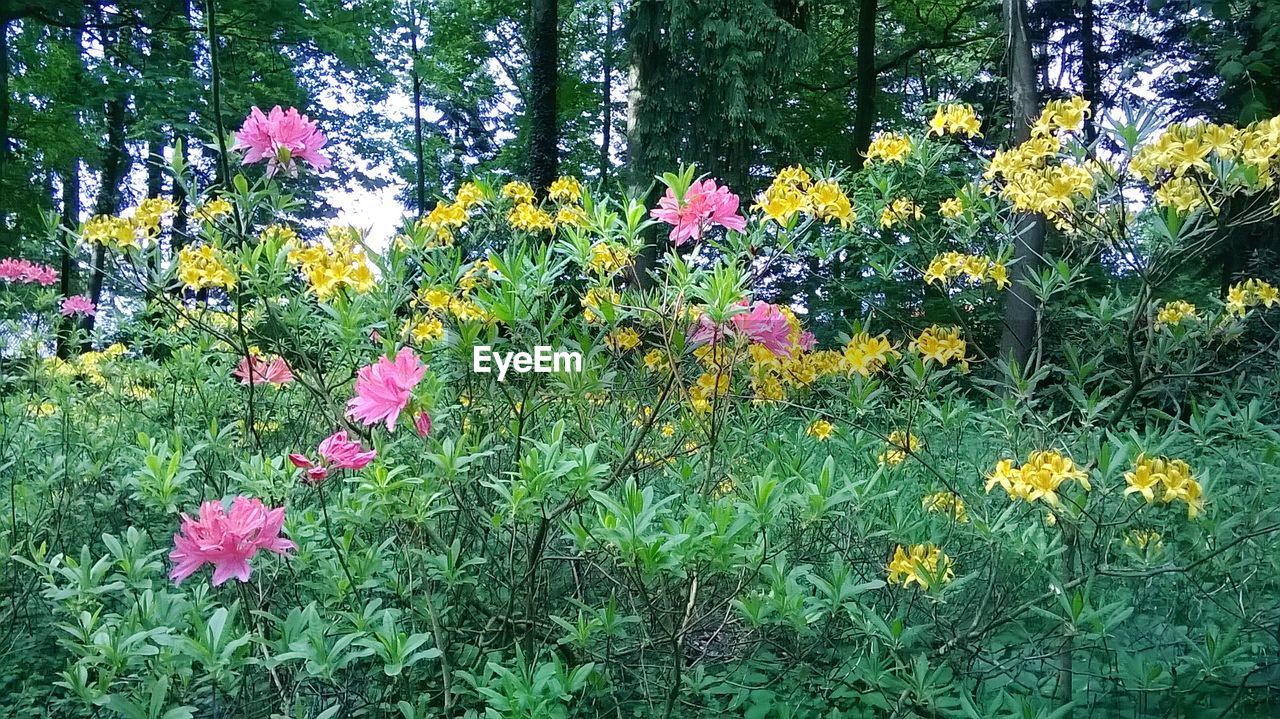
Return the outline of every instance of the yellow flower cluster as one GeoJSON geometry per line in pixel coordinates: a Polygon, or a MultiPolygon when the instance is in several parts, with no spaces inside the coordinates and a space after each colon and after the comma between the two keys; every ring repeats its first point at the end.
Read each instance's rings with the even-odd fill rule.
{"type": "Polygon", "coordinates": [[[588,264],[588,269],[592,272],[599,275],[611,275],[630,265],[632,258],[631,253],[624,247],[617,243],[606,241],[601,241],[594,244],[591,248],[591,254],[588,264]]]}
{"type": "Polygon", "coordinates": [[[610,305],[615,307],[621,303],[621,294],[609,287],[596,287],[588,289],[580,301],[581,305],[584,309],[583,315],[588,323],[602,322],[601,305],[610,305]]]}
{"type": "Polygon", "coordinates": [[[705,414],[712,411],[714,398],[727,394],[730,387],[731,378],[727,371],[704,372],[688,390],[690,405],[695,412],[705,414]]]}
{"type": "Polygon", "coordinates": [[[804,213],[824,222],[839,221],[843,228],[849,229],[856,217],[850,200],[838,183],[830,178],[814,180],[802,166],[797,165],[781,169],[753,207],[780,225],[786,225],[796,213],[804,213]]]}
{"type": "Polygon", "coordinates": [[[1271,187],[1275,181],[1276,160],[1280,155],[1280,116],[1253,123],[1242,129],[1229,125],[1201,122],[1172,124],[1136,152],[1130,163],[1130,169],[1149,184],[1157,187],[1155,198],[1158,203],[1184,213],[1205,205],[1209,200],[1205,185],[1211,184],[1211,158],[1248,170],[1244,172],[1229,172],[1226,176],[1228,194],[1240,189],[1259,189],[1271,187]]]}
{"type": "Polygon", "coordinates": [[[456,295],[440,287],[422,288],[415,298],[414,304],[424,309],[425,317],[421,317],[413,327],[422,331],[422,341],[435,341],[444,336],[443,319],[448,314],[460,322],[478,320],[488,322],[493,320],[492,314],[477,303],[470,294],[476,287],[490,282],[498,269],[487,259],[473,264],[465,270],[457,282],[458,291],[456,295]]]}
{"type": "Polygon", "coordinates": [[[196,247],[190,245],[184,247],[179,251],[177,277],[188,289],[197,290],[219,287],[229,289],[237,284],[237,276],[228,263],[222,260],[222,251],[208,244],[196,247]]]}
{"type": "Polygon", "coordinates": [[[1262,305],[1269,309],[1280,301],[1280,292],[1276,287],[1265,281],[1253,278],[1235,284],[1229,289],[1226,302],[1226,310],[1234,316],[1244,316],[1248,309],[1262,305]]]}
{"type": "Polygon", "coordinates": [[[806,430],[806,435],[814,438],[820,441],[825,441],[833,435],[834,431],[834,426],[828,421],[824,419],[817,419],[810,424],[806,430]]]}
{"type": "Polygon", "coordinates": [[[1155,327],[1176,326],[1187,320],[1197,320],[1197,311],[1195,305],[1181,300],[1177,300],[1166,303],[1157,311],[1155,327]]]}
{"type": "Polygon", "coordinates": [[[885,229],[891,229],[894,225],[912,220],[920,220],[923,216],[923,212],[920,206],[910,199],[905,197],[899,197],[889,202],[882,211],[879,222],[881,227],[885,229]]]}
{"type": "Polygon", "coordinates": [[[589,226],[589,218],[584,209],[576,205],[565,204],[558,207],[554,220],[556,227],[566,226],[583,229],[589,226]]]}
{"type": "Polygon", "coordinates": [[[1042,114],[1034,124],[1031,131],[1033,136],[1045,136],[1054,135],[1060,132],[1077,132],[1082,130],[1084,126],[1084,120],[1091,115],[1090,102],[1079,96],[1063,100],[1055,100],[1047,102],[1042,110],[1042,114]]]}
{"type": "Polygon", "coordinates": [[[584,210],[576,204],[581,201],[583,194],[580,182],[576,178],[564,176],[554,181],[548,189],[548,199],[557,206],[554,216],[535,202],[535,194],[531,186],[521,181],[508,182],[501,190],[502,195],[515,202],[507,217],[509,224],[515,229],[526,232],[553,231],[560,225],[581,228],[588,226],[589,219],[584,210]]]}
{"type": "Polygon", "coordinates": [[[559,203],[576,203],[580,201],[582,197],[582,189],[579,182],[576,178],[564,176],[559,178],[552,183],[548,190],[548,197],[552,202],[559,203]]]}
{"type": "Polygon", "coordinates": [[[114,343],[103,350],[84,352],[70,362],[53,356],[45,360],[44,368],[51,376],[63,379],[73,379],[78,376],[100,387],[106,386],[107,379],[103,371],[111,361],[123,356],[127,350],[124,344],[114,343]]]}
{"type": "Polygon", "coordinates": [[[293,248],[288,254],[288,261],[299,266],[311,289],[318,299],[326,300],[343,288],[349,288],[358,293],[365,293],[374,287],[375,279],[363,248],[359,246],[359,232],[351,226],[334,226],[325,231],[330,245],[318,244],[293,248]]]}
{"type": "Polygon", "coordinates": [[[945,218],[952,219],[962,216],[964,210],[964,206],[962,200],[956,196],[942,201],[939,205],[939,215],[945,218]]]}
{"type": "Polygon", "coordinates": [[[877,456],[878,464],[886,466],[896,466],[902,463],[910,454],[918,452],[923,449],[923,442],[911,432],[903,430],[894,430],[889,434],[886,449],[877,456]]]}
{"type": "Polygon", "coordinates": [[[229,215],[232,211],[233,207],[229,201],[224,198],[219,197],[199,206],[193,214],[194,219],[203,222],[211,222],[216,219],[229,215]]]}
{"type": "Polygon", "coordinates": [[[942,513],[952,517],[957,523],[968,523],[966,507],[961,497],[952,492],[943,491],[925,496],[922,501],[923,508],[929,513],[942,513]]]}
{"type": "Polygon", "coordinates": [[[949,104],[941,105],[937,108],[933,117],[929,122],[929,135],[942,135],[947,133],[958,134],[963,134],[970,138],[981,135],[981,122],[971,105],[965,104],[949,104]]]}
{"type": "Polygon", "coordinates": [[[865,156],[868,163],[878,160],[900,164],[904,164],[912,149],[911,139],[907,135],[898,133],[880,133],[869,143],[865,156]]]}
{"type": "Polygon", "coordinates": [[[262,230],[258,236],[259,243],[276,242],[283,244],[296,243],[299,241],[296,231],[287,225],[277,223],[269,225],[262,230]]]}
{"type": "Polygon", "coordinates": [[[924,272],[924,279],[927,284],[936,282],[944,287],[953,279],[963,275],[968,282],[975,284],[986,282],[994,282],[999,289],[1005,289],[1010,283],[1005,265],[1001,262],[994,260],[982,255],[972,255],[955,252],[946,252],[934,257],[924,272]]]}
{"type": "Polygon", "coordinates": [[[46,418],[56,414],[59,408],[58,405],[52,402],[44,401],[46,402],[29,402],[27,405],[27,415],[34,419],[46,418]]]}
{"type": "Polygon", "coordinates": [[[872,338],[867,332],[860,332],[852,336],[842,351],[847,373],[851,374],[856,373],[864,377],[868,377],[881,370],[891,357],[901,356],[888,339],[886,332],[872,338]]]}
{"type": "Polygon", "coordinates": [[[924,590],[928,590],[931,586],[944,584],[954,580],[954,569],[952,560],[932,544],[914,545],[907,549],[900,545],[896,547],[893,557],[887,565],[888,583],[893,584],[900,584],[905,588],[914,583],[924,590]]]}
{"type": "Polygon", "coordinates": [[[1058,492],[1062,484],[1068,480],[1074,480],[1086,491],[1091,491],[1092,487],[1084,470],[1076,466],[1070,457],[1051,450],[1031,452],[1026,463],[1016,468],[1011,459],[1001,459],[993,470],[986,478],[985,488],[988,493],[996,486],[1000,486],[1012,500],[1020,500],[1030,503],[1041,500],[1052,506],[1059,506],[1058,492]]]}
{"type": "Polygon", "coordinates": [[[426,216],[419,219],[417,224],[432,233],[432,237],[428,241],[428,246],[451,246],[455,236],[454,231],[463,227],[468,222],[467,206],[457,201],[450,203],[440,201],[426,216]]]}
{"type": "Polygon", "coordinates": [[[944,328],[934,325],[923,330],[911,344],[911,349],[917,352],[924,358],[935,362],[944,367],[953,361],[958,362],[962,372],[968,372],[968,362],[966,358],[967,348],[966,342],[960,338],[958,328],[944,328]]]}
{"type": "Polygon", "coordinates": [[[91,244],[98,244],[121,249],[138,248],[154,239],[159,232],[162,219],[172,213],[176,209],[171,201],[163,198],[149,198],[142,201],[131,213],[127,212],[122,216],[98,215],[85,222],[82,232],[82,239],[91,244]]]}
{"type": "Polygon", "coordinates": [[[1045,106],[1041,117],[1034,126],[1029,140],[1013,148],[997,151],[984,173],[986,180],[1001,179],[1000,193],[1017,211],[1041,214],[1051,219],[1062,229],[1070,229],[1069,214],[1074,207],[1074,198],[1091,196],[1094,189],[1094,178],[1089,165],[1079,165],[1066,161],[1050,163],[1058,157],[1063,145],[1062,133],[1080,130],[1089,111],[1087,101],[1077,97],[1070,100],[1052,101],[1045,106]]]}
{"type": "Polygon", "coordinates": [[[1150,457],[1142,454],[1136,459],[1134,468],[1124,475],[1127,486],[1124,495],[1139,494],[1149,503],[1154,502],[1159,491],[1159,497],[1163,503],[1168,504],[1176,500],[1186,502],[1188,519],[1194,519],[1203,506],[1202,487],[1194,477],[1188,464],[1184,460],[1161,457],[1150,457]]]}
{"type": "Polygon", "coordinates": [[[650,372],[663,372],[668,371],[671,367],[670,359],[667,353],[663,349],[654,348],[645,353],[643,359],[643,363],[646,370],[650,372]]]}
{"type": "Polygon", "coordinates": [[[638,333],[633,329],[628,327],[626,328],[617,328],[613,330],[606,336],[605,341],[606,345],[612,350],[619,352],[628,351],[637,347],[641,344],[641,339],[638,333]]]}
{"type": "Polygon", "coordinates": [[[1149,548],[1155,551],[1163,549],[1162,534],[1154,530],[1148,529],[1136,529],[1131,531],[1125,536],[1124,545],[1136,547],[1140,551],[1145,551],[1149,548]]]}
{"type": "Polygon", "coordinates": [[[430,315],[415,315],[411,320],[405,323],[402,329],[402,336],[409,338],[414,342],[420,345],[430,344],[438,341],[443,338],[445,329],[442,320],[438,317],[430,315]]]}
{"type": "Polygon", "coordinates": [[[522,202],[515,205],[508,214],[508,222],[515,229],[527,232],[536,232],[544,230],[554,230],[556,225],[555,218],[546,211],[531,202],[522,202]]]}
{"type": "Polygon", "coordinates": [[[507,183],[502,187],[501,192],[502,196],[511,199],[517,204],[528,204],[534,202],[535,198],[534,192],[531,186],[522,181],[512,181],[507,183]]]}

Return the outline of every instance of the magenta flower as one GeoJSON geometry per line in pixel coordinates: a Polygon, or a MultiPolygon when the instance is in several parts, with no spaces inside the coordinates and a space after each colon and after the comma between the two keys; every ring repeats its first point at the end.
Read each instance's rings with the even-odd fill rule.
{"type": "Polygon", "coordinates": [[[0,280],[16,283],[34,283],[43,286],[49,286],[58,282],[59,273],[50,266],[37,264],[24,259],[6,258],[0,261],[0,280]]]}
{"type": "Polygon", "coordinates": [[[791,327],[787,318],[777,306],[761,301],[756,301],[747,312],[734,315],[731,320],[739,333],[764,346],[775,355],[790,355],[792,348],[790,337],[791,327]]]}
{"type": "Polygon", "coordinates": [[[430,415],[427,412],[423,411],[417,414],[414,422],[415,426],[415,430],[420,437],[425,439],[429,435],[432,428],[432,423],[430,415]]]}
{"type": "Polygon", "coordinates": [[[266,160],[268,177],[281,169],[286,169],[291,175],[296,174],[296,159],[303,160],[317,170],[323,170],[330,165],[330,159],[319,151],[327,143],[324,134],[318,130],[316,123],[293,108],[284,111],[277,105],[266,115],[255,105],[240,130],[235,133],[235,142],[233,149],[246,151],[242,165],[266,160]]]}
{"type": "Polygon", "coordinates": [[[244,385],[269,383],[278,387],[293,381],[294,377],[286,361],[279,356],[275,356],[270,359],[257,355],[251,355],[243,357],[233,373],[244,385]]]}
{"type": "Polygon", "coordinates": [[[214,565],[213,585],[218,586],[233,577],[242,582],[248,581],[251,573],[250,561],[260,549],[283,555],[295,547],[294,543],[279,536],[286,513],[284,507],[269,509],[257,498],[236,497],[228,514],[220,501],[208,501],[201,504],[198,520],[181,513],[181,531],[174,535],[174,548],[169,557],[174,564],[169,576],[177,585],[208,563],[214,565]]]}
{"type": "Polygon", "coordinates": [[[74,295],[65,298],[60,305],[60,313],[65,316],[69,317],[74,315],[93,316],[96,312],[96,306],[89,298],[83,295],[74,295]]]}
{"type": "Polygon", "coordinates": [[[738,214],[740,199],[725,186],[717,186],[713,178],[702,181],[694,181],[685,193],[683,205],[677,198],[670,186],[658,203],[658,207],[651,211],[651,216],[673,226],[669,237],[678,246],[686,242],[699,240],[706,231],[715,226],[742,232],[746,226],[745,218],[738,214]]]}
{"type": "Polygon", "coordinates": [[[411,398],[412,389],[421,381],[427,368],[410,347],[403,347],[396,356],[394,362],[383,356],[376,363],[359,368],[355,385],[356,396],[349,401],[347,407],[347,416],[369,426],[385,421],[388,431],[394,431],[397,420],[411,398]]]}
{"type": "Polygon", "coordinates": [[[321,462],[314,462],[304,455],[290,453],[289,458],[294,465],[307,471],[308,478],[313,484],[327,479],[330,469],[342,469],[359,470],[368,465],[376,456],[376,450],[364,451],[359,441],[349,441],[346,430],[340,430],[322,441],[317,449],[321,462]]]}

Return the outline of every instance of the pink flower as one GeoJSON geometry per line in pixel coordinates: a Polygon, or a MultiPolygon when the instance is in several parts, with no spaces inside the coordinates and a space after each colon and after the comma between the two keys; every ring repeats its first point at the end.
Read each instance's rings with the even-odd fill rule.
{"type": "Polygon", "coordinates": [[[777,306],[761,301],[756,301],[747,312],[734,315],[731,320],[739,332],[754,341],[763,345],[775,355],[789,355],[792,350],[792,344],[789,337],[791,330],[790,322],[777,306]]]}
{"type": "Polygon", "coordinates": [[[816,344],[816,338],[811,331],[805,331],[800,334],[798,343],[801,350],[805,352],[808,352],[812,350],[816,344]]]}
{"type": "Polygon", "coordinates": [[[319,151],[327,143],[324,134],[318,130],[316,123],[293,108],[284,111],[277,105],[265,116],[258,107],[254,106],[241,129],[234,134],[236,139],[233,149],[247,150],[242,165],[267,160],[267,173],[269,177],[282,168],[293,174],[297,174],[294,159],[302,159],[317,170],[323,170],[330,165],[330,159],[319,151]]]}
{"type": "Polygon", "coordinates": [[[49,286],[58,282],[59,273],[50,266],[37,264],[24,259],[6,258],[0,261],[0,280],[18,283],[35,283],[44,286],[49,286]]]}
{"type": "Polygon", "coordinates": [[[83,295],[74,295],[65,298],[61,304],[60,309],[61,314],[69,317],[78,314],[88,316],[93,316],[96,312],[96,306],[89,298],[83,295]]]}
{"type": "Polygon", "coordinates": [[[716,185],[713,179],[694,181],[685,194],[683,204],[677,199],[673,190],[669,187],[655,209],[650,212],[653,217],[673,226],[669,237],[678,246],[687,241],[698,241],[705,231],[715,226],[742,232],[746,226],[745,218],[738,214],[740,199],[726,187],[716,185]]]}
{"type": "Polygon", "coordinates": [[[417,414],[415,418],[415,430],[420,437],[425,439],[430,433],[432,426],[432,422],[430,416],[427,412],[423,411],[417,414]]]}
{"type": "Polygon", "coordinates": [[[411,391],[423,378],[426,367],[411,348],[403,347],[396,356],[394,362],[383,356],[375,363],[359,369],[355,386],[356,396],[349,401],[347,407],[347,416],[360,421],[366,425],[373,425],[385,420],[388,431],[394,431],[397,420],[411,398],[411,391]]]}
{"type": "Polygon", "coordinates": [[[289,459],[296,466],[307,470],[308,479],[314,484],[327,479],[330,469],[342,469],[359,470],[368,465],[376,456],[376,450],[362,451],[363,448],[358,441],[350,441],[346,431],[342,430],[335,433],[321,442],[317,450],[322,460],[318,464],[302,454],[290,454],[289,459]]]}
{"type": "Polygon", "coordinates": [[[257,355],[250,355],[242,358],[233,374],[241,380],[241,385],[269,383],[278,387],[291,382],[295,379],[285,359],[275,356],[270,359],[257,355]]]}
{"type": "Polygon", "coordinates": [[[285,516],[284,507],[269,509],[257,498],[236,497],[228,514],[220,501],[208,501],[201,504],[197,521],[182,512],[180,532],[174,535],[174,548],[169,556],[174,565],[169,576],[177,585],[206,564],[214,564],[213,585],[217,586],[234,577],[243,582],[248,581],[251,571],[249,562],[260,549],[283,555],[295,547],[294,543],[279,536],[285,516]]]}

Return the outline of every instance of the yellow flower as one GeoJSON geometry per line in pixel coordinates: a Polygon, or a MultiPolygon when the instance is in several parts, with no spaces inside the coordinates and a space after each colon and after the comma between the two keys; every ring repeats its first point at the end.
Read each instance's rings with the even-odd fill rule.
{"type": "Polygon", "coordinates": [[[910,153],[912,147],[910,138],[904,134],[894,133],[880,133],[870,143],[865,153],[866,158],[868,163],[878,160],[895,163],[903,164],[910,153]]]}
{"type": "Polygon", "coordinates": [[[161,222],[164,217],[173,213],[176,209],[175,204],[166,198],[152,197],[142,201],[134,211],[132,218],[132,225],[144,236],[153,237],[158,233],[161,222]]]}
{"type": "Polygon", "coordinates": [[[289,262],[298,265],[312,292],[322,301],[327,299],[345,287],[359,293],[370,291],[376,282],[363,248],[359,246],[360,234],[353,226],[336,225],[328,228],[325,233],[332,246],[321,244],[297,247],[288,254],[289,262]]]}
{"type": "Polygon", "coordinates": [[[51,402],[46,401],[44,402],[32,402],[27,404],[27,411],[28,415],[34,418],[42,418],[51,416],[58,411],[58,406],[51,402]]]}
{"type": "Polygon", "coordinates": [[[935,325],[923,330],[911,344],[911,349],[917,352],[924,358],[935,362],[944,367],[953,361],[957,361],[961,367],[962,371],[967,371],[968,364],[966,358],[967,346],[965,341],[961,339],[957,328],[942,328],[935,325]]]}
{"type": "Polygon", "coordinates": [[[582,196],[582,190],[579,181],[574,177],[563,176],[552,182],[548,190],[548,196],[551,201],[558,203],[563,203],[578,202],[582,196]]]}
{"type": "Polygon", "coordinates": [[[211,245],[192,246],[188,245],[180,250],[178,260],[177,277],[187,287],[196,290],[219,287],[229,289],[237,284],[237,276],[221,258],[221,252],[211,245]]]}
{"type": "Polygon", "coordinates": [[[900,353],[894,349],[887,337],[887,332],[872,338],[867,332],[861,332],[854,335],[846,345],[843,351],[843,360],[848,374],[857,373],[864,377],[868,377],[882,369],[890,357],[899,357],[900,353]]]}
{"type": "Polygon", "coordinates": [[[811,208],[814,217],[825,221],[838,220],[843,228],[848,229],[856,218],[851,202],[835,180],[825,179],[813,184],[808,193],[807,203],[811,208]]]}
{"type": "Polygon", "coordinates": [[[919,205],[904,196],[893,200],[883,209],[880,218],[880,226],[886,230],[897,224],[912,220],[920,220],[923,216],[923,212],[919,205]]]}
{"type": "Polygon", "coordinates": [[[655,348],[650,350],[644,355],[643,362],[646,370],[653,372],[669,370],[670,366],[670,362],[664,350],[655,348]]]}
{"type": "Polygon", "coordinates": [[[518,204],[528,204],[533,202],[535,197],[532,187],[526,183],[521,181],[512,181],[505,184],[501,191],[502,195],[513,200],[518,204]]]}
{"type": "Polygon", "coordinates": [[[945,218],[955,218],[961,216],[965,210],[962,201],[957,197],[953,197],[945,200],[939,204],[939,214],[945,218]]]}
{"type": "Polygon", "coordinates": [[[998,288],[1002,289],[1009,284],[1007,273],[1003,264],[992,260],[982,255],[971,255],[955,252],[946,252],[935,256],[924,272],[924,279],[927,284],[935,282],[945,287],[951,280],[963,275],[971,283],[978,284],[988,281],[996,283],[998,288]]]}
{"type": "Polygon", "coordinates": [[[943,513],[949,515],[958,523],[967,523],[968,519],[965,505],[961,497],[951,492],[944,491],[925,496],[922,501],[923,508],[930,513],[943,513]]]}
{"type": "Polygon", "coordinates": [[[831,437],[834,431],[834,426],[829,422],[823,419],[817,419],[810,424],[806,430],[806,434],[820,441],[825,441],[831,437]]]}
{"type": "Polygon", "coordinates": [[[436,342],[444,337],[444,327],[440,318],[428,316],[419,318],[411,324],[406,324],[405,331],[416,343],[421,344],[436,342]]]}
{"type": "Polygon", "coordinates": [[[1163,549],[1162,534],[1154,530],[1146,529],[1136,529],[1131,531],[1125,536],[1124,543],[1129,546],[1134,546],[1140,551],[1145,551],[1149,548],[1156,551],[1163,549]]]}
{"type": "Polygon", "coordinates": [[[1186,503],[1188,518],[1193,520],[1203,506],[1202,489],[1188,465],[1184,460],[1161,457],[1150,457],[1141,453],[1135,461],[1135,467],[1124,474],[1127,486],[1124,495],[1135,493],[1140,494],[1149,504],[1157,500],[1157,491],[1161,490],[1158,497],[1165,505],[1177,500],[1186,503]]]}
{"type": "Polygon", "coordinates": [[[612,274],[621,270],[631,263],[631,254],[626,248],[616,243],[603,241],[593,245],[591,249],[591,256],[588,263],[588,267],[594,274],[612,274]]]}
{"type": "Polygon", "coordinates": [[[589,289],[583,296],[580,302],[584,310],[584,316],[589,323],[593,323],[602,319],[599,314],[602,305],[617,306],[621,301],[621,295],[616,291],[607,287],[595,287],[589,289]]]}
{"type": "Polygon", "coordinates": [[[233,208],[230,202],[224,198],[219,197],[205,203],[197,208],[193,215],[196,220],[204,222],[210,222],[218,218],[223,217],[231,213],[233,208]]]}
{"type": "Polygon", "coordinates": [[[933,117],[929,122],[929,135],[950,133],[955,134],[963,134],[969,137],[980,136],[981,122],[971,106],[966,104],[949,104],[938,106],[933,117]]]}
{"type": "Polygon", "coordinates": [[[585,211],[581,207],[574,205],[563,205],[558,208],[554,220],[555,226],[567,226],[581,229],[588,227],[590,223],[589,218],[585,211]]]}
{"type": "Polygon", "coordinates": [[[616,328],[608,334],[605,339],[606,345],[611,349],[618,352],[628,351],[640,345],[641,339],[638,333],[633,328],[616,328]]]}
{"type": "Polygon", "coordinates": [[[877,456],[878,463],[887,466],[896,466],[902,463],[909,454],[919,452],[923,447],[922,441],[912,433],[901,430],[895,430],[889,434],[887,448],[877,456]]]}
{"type": "Polygon", "coordinates": [[[85,223],[82,233],[82,237],[86,242],[124,249],[132,247],[138,247],[139,243],[133,223],[128,219],[106,215],[100,215],[92,218],[85,223]]]}
{"type": "Polygon", "coordinates": [[[803,191],[808,188],[812,180],[810,174],[800,165],[793,165],[785,168],[779,171],[772,183],[779,186],[786,186],[803,191]]]}
{"type": "Polygon", "coordinates": [[[1026,463],[1016,468],[1011,459],[1003,459],[997,462],[995,469],[986,477],[985,491],[990,492],[995,486],[999,486],[1013,499],[1031,503],[1040,500],[1056,508],[1060,501],[1057,493],[1064,482],[1074,480],[1086,491],[1092,491],[1087,472],[1075,465],[1070,457],[1051,450],[1031,452],[1026,463]]]}
{"type": "Polygon", "coordinates": [[[475,182],[469,181],[461,184],[455,194],[455,203],[466,209],[483,202],[485,198],[485,194],[482,188],[475,182]]]}
{"type": "Polygon", "coordinates": [[[462,202],[446,203],[441,201],[424,217],[418,220],[418,225],[427,229],[433,233],[434,245],[451,245],[454,238],[453,230],[463,227],[468,219],[466,205],[462,202]]]}
{"type": "Polygon", "coordinates": [[[932,544],[914,545],[907,549],[900,545],[896,547],[893,557],[887,565],[888,583],[893,584],[900,584],[905,588],[914,583],[926,591],[934,584],[944,584],[954,579],[953,561],[932,544]]]}
{"type": "Polygon", "coordinates": [[[1226,304],[1228,312],[1237,316],[1244,316],[1247,310],[1261,305],[1269,309],[1280,301],[1280,292],[1277,288],[1265,281],[1252,278],[1235,284],[1229,289],[1226,304]]]}
{"type": "Polygon", "coordinates": [[[544,210],[531,203],[523,202],[516,205],[508,214],[508,222],[515,229],[527,232],[536,232],[546,230],[553,230],[555,226],[555,219],[544,210]]]}
{"type": "Polygon", "coordinates": [[[289,246],[296,246],[299,241],[296,231],[284,224],[277,223],[266,226],[258,235],[258,241],[263,243],[272,242],[277,242],[289,246]]]}
{"type": "Polygon", "coordinates": [[[775,182],[761,194],[753,208],[761,211],[766,217],[783,226],[787,225],[795,214],[809,209],[809,197],[803,192],[790,185],[775,182]]]}
{"type": "Polygon", "coordinates": [[[675,429],[673,425],[669,423],[664,423],[660,429],[661,434],[665,437],[669,438],[673,437],[675,433],[675,429]]]}
{"type": "Polygon", "coordinates": [[[1180,300],[1165,303],[1158,312],[1155,323],[1156,327],[1175,326],[1188,319],[1193,320],[1197,319],[1196,305],[1180,300]]]}

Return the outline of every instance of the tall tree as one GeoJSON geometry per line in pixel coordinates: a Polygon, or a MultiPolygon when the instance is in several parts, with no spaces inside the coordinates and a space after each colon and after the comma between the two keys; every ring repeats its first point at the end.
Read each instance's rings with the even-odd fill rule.
{"type": "Polygon", "coordinates": [[[549,187],[558,174],[559,150],[559,132],[557,118],[557,92],[559,81],[559,16],[557,0],[532,0],[530,28],[529,109],[529,178],[535,189],[541,191],[549,187]]]}
{"type": "Polygon", "coordinates": [[[856,170],[862,167],[876,117],[877,76],[876,45],[876,17],[879,6],[878,0],[859,0],[857,24],[856,75],[854,102],[855,107],[852,137],[853,145],[850,160],[851,167],[856,170]]]}

